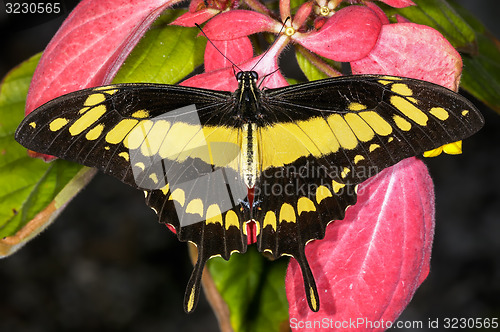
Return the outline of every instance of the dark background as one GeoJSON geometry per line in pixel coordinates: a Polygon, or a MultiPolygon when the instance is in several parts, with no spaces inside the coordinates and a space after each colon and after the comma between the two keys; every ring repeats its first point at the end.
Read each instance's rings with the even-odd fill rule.
{"type": "MultiPolygon", "coordinates": [[[[177,241],[176,237],[157,222],[155,214],[145,205],[142,193],[108,176],[98,175],[72,202],[52,226],[13,256],[0,260],[0,331],[82,331],[92,329],[130,331],[196,331],[202,328],[206,331],[218,331],[216,319],[203,297],[194,313],[186,316],[182,309],[184,288],[192,268],[187,255],[186,245],[177,241]]],[[[486,126],[480,133],[465,141],[463,155],[426,159],[436,186],[436,228],[430,274],[400,318],[404,321],[419,320],[425,323],[430,319],[450,317],[500,318],[500,210],[499,189],[500,185],[498,132],[500,117],[476,101],[486,118],[486,126]]],[[[31,19],[7,17],[0,1],[0,77],[11,68],[44,48],[65,17],[78,1],[63,1],[64,15],[50,18],[44,17],[31,19]]],[[[459,0],[461,4],[472,11],[499,38],[500,32],[498,17],[500,6],[497,0],[459,0]]]]}

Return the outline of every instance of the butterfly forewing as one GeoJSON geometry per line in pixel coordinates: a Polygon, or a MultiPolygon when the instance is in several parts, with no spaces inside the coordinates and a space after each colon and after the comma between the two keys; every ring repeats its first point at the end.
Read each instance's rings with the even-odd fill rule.
{"type": "Polygon", "coordinates": [[[297,259],[302,269],[309,307],[316,312],[319,308],[319,299],[312,273],[304,253],[305,246],[310,240],[323,238],[329,221],[344,219],[346,208],[356,202],[356,185],[401,160],[467,137],[481,128],[483,120],[477,109],[463,97],[445,88],[426,82],[405,78],[371,75],[333,78],[280,88],[257,91],[254,71],[240,74],[240,86],[235,93],[166,85],[142,84],[125,84],[83,90],[66,95],[49,102],[27,116],[16,132],[16,139],[29,149],[96,167],[145,192],[147,204],[155,210],[161,222],[172,225],[180,240],[194,242],[198,248],[198,260],[187,287],[184,305],[188,313],[196,307],[203,268],[208,258],[219,255],[226,259],[235,251],[245,252],[247,244],[246,222],[252,220],[257,223],[257,246],[259,250],[269,252],[275,257],[290,255],[297,259]],[[249,188],[254,190],[252,206],[247,196],[249,188]]]}

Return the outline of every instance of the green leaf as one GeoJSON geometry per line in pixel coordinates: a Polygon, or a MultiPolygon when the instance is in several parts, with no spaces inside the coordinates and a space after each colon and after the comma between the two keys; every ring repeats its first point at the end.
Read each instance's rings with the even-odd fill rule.
{"type": "Polygon", "coordinates": [[[500,65],[499,61],[500,57],[500,41],[488,32],[482,23],[478,20],[465,9],[452,2],[452,4],[456,10],[467,22],[476,31],[478,47],[477,53],[471,54],[464,54],[463,57],[464,66],[461,83],[461,87],[473,95],[473,96],[487,105],[491,108],[500,113],[500,65]]]}
{"type": "MultiPolygon", "coordinates": [[[[36,66],[40,58],[40,53],[24,62],[6,75],[0,88],[0,238],[10,237],[14,236],[24,228],[43,210],[52,203],[52,212],[57,212],[74,194],[68,196],[68,192],[56,202],[55,198],[83,166],[61,160],[57,160],[48,164],[40,160],[29,157],[25,148],[18,144],[14,139],[15,130],[24,117],[24,106],[29,84],[36,66]]],[[[46,226],[45,222],[35,227],[28,228],[35,234],[24,234],[20,237],[4,240],[0,245],[0,255],[11,254],[13,248],[30,238],[46,226]]],[[[49,223],[54,219],[47,215],[44,221],[49,223]]]]}
{"type": "Polygon", "coordinates": [[[484,35],[478,35],[479,49],[478,55],[474,56],[468,55],[463,55],[464,69],[461,82],[461,87],[473,95],[474,97],[483,102],[491,108],[500,113],[500,64],[497,59],[500,59],[500,51],[492,40],[484,35]]]}
{"type": "Polygon", "coordinates": [[[476,49],[476,39],[475,32],[463,18],[444,0],[413,0],[418,5],[398,9],[385,6],[383,6],[385,12],[389,15],[399,14],[406,18],[412,22],[425,25],[432,27],[441,32],[450,43],[461,52],[474,53],[476,49]]]}
{"type": "Polygon", "coordinates": [[[181,13],[180,11],[169,10],[159,18],[155,22],[128,57],[113,80],[114,83],[123,83],[142,82],[172,84],[176,83],[191,73],[194,69],[202,64],[206,42],[206,38],[198,38],[199,30],[196,28],[190,28],[168,25],[173,19],[181,13]]]}
{"type": "Polygon", "coordinates": [[[329,76],[324,73],[305,56],[300,52],[298,50],[296,53],[295,51],[297,62],[302,71],[309,81],[317,80],[326,78],[329,76]]]}
{"type": "Polygon", "coordinates": [[[250,246],[245,254],[233,254],[228,262],[221,258],[212,258],[207,265],[211,275],[218,290],[228,306],[231,314],[230,318],[233,329],[237,332],[242,331],[246,332],[255,331],[279,331],[281,325],[288,321],[288,304],[286,296],[284,283],[288,259],[281,259],[271,262],[258,252],[254,246],[250,246]]]}
{"type": "Polygon", "coordinates": [[[290,2],[290,6],[292,13],[296,13],[296,12],[300,6],[307,2],[306,0],[291,0],[290,2]]]}

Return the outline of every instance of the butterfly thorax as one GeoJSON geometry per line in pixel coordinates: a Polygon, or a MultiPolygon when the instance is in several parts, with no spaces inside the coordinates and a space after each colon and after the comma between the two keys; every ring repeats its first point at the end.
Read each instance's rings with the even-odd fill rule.
{"type": "Polygon", "coordinates": [[[258,74],[252,70],[247,72],[241,72],[237,73],[236,77],[238,81],[238,88],[235,92],[236,106],[236,114],[243,123],[248,123],[255,122],[260,112],[260,91],[257,86],[258,74]]]}
{"type": "Polygon", "coordinates": [[[260,91],[257,87],[258,74],[252,70],[247,72],[240,72],[237,74],[238,88],[235,92],[235,96],[237,101],[236,113],[238,118],[242,120],[241,133],[241,142],[240,167],[241,175],[245,183],[248,188],[253,188],[260,173],[259,160],[259,153],[257,135],[257,120],[260,113],[260,91]]]}

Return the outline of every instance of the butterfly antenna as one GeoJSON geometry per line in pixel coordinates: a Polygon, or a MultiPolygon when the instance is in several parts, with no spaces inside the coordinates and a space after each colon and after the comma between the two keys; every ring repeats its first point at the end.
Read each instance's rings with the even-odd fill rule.
{"type": "Polygon", "coordinates": [[[207,39],[214,48],[227,60],[231,63],[233,67],[233,72],[235,67],[240,71],[244,71],[235,64],[235,63],[219,50],[219,49],[205,33],[199,24],[195,23],[196,26],[207,39]]]}
{"type": "Polygon", "coordinates": [[[280,70],[278,69],[277,69],[272,72],[265,75],[264,76],[260,82],[258,86],[259,90],[260,88],[264,82],[266,78],[272,75],[276,72],[280,70]]]}
{"type": "MultiPolygon", "coordinates": [[[[261,61],[266,55],[271,48],[277,40],[276,38],[266,51],[262,56],[255,64],[252,68],[251,70],[253,70],[261,61]]],[[[287,17],[283,23],[283,24],[278,34],[279,36],[283,30],[287,22],[290,18],[291,17],[287,17]]],[[[275,72],[271,73],[272,74],[275,72]]],[[[267,74],[266,76],[268,76],[267,74]]]]}

